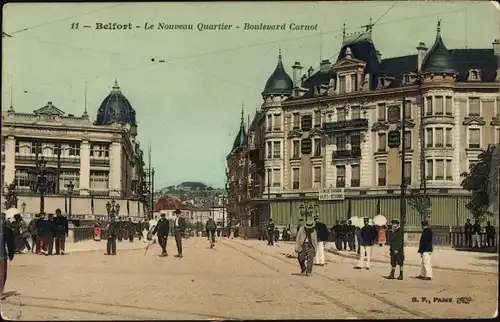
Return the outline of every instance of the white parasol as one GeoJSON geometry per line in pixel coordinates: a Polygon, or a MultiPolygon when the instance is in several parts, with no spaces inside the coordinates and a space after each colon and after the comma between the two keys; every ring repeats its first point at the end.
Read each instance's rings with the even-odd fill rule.
{"type": "Polygon", "coordinates": [[[351,220],[352,225],[353,225],[360,228],[363,227],[364,223],[363,224],[363,219],[356,216],[349,218],[350,222],[351,220]]]}
{"type": "Polygon", "coordinates": [[[382,215],[378,215],[373,218],[373,223],[378,226],[382,226],[387,225],[387,218],[382,215]]]}
{"type": "Polygon", "coordinates": [[[12,219],[15,215],[20,214],[21,214],[21,211],[19,209],[15,208],[11,208],[5,211],[6,217],[7,220],[12,219]]]}

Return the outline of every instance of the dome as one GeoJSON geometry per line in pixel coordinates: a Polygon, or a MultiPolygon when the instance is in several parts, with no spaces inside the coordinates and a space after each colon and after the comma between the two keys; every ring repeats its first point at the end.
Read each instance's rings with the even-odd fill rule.
{"type": "Polygon", "coordinates": [[[434,44],[425,57],[422,66],[422,73],[457,73],[457,70],[455,66],[455,62],[444,44],[440,34],[440,22],[438,22],[437,32],[436,39],[434,44]]]}
{"type": "Polygon", "coordinates": [[[286,72],[283,66],[281,52],[278,57],[279,58],[277,66],[273,73],[269,78],[266,83],[263,93],[264,95],[275,94],[291,94],[293,87],[293,82],[289,75],[286,72]]]}
{"type": "Polygon", "coordinates": [[[118,85],[115,79],[115,83],[109,95],[104,99],[99,108],[97,114],[97,118],[94,125],[103,125],[117,123],[124,124],[128,124],[136,126],[136,113],[128,100],[122,93],[118,85]]]}

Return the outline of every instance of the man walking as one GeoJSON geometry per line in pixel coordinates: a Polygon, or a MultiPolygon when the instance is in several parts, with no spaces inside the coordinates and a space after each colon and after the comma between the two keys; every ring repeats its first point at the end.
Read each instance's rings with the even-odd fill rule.
{"type": "Polygon", "coordinates": [[[465,224],[464,227],[465,239],[466,246],[472,248],[472,224],[470,223],[470,219],[467,219],[465,224]]]}
{"type": "Polygon", "coordinates": [[[55,229],[53,219],[53,214],[48,214],[40,223],[39,230],[42,237],[42,241],[43,245],[42,253],[46,256],[52,255],[53,251],[54,241],[55,229]]]}
{"type": "Polygon", "coordinates": [[[346,231],[347,229],[347,240],[350,252],[351,251],[356,251],[355,238],[355,233],[356,227],[353,225],[351,220],[348,220],[347,226],[346,231]]]}
{"type": "Polygon", "coordinates": [[[359,260],[357,266],[353,267],[356,269],[362,269],[365,262],[366,262],[366,269],[369,270],[370,268],[370,264],[372,249],[372,247],[376,239],[376,232],[375,228],[369,225],[369,218],[364,217],[364,226],[361,230],[361,247],[360,252],[361,252],[359,260]]]}
{"type": "Polygon", "coordinates": [[[486,227],[485,226],[486,238],[487,245],[488,247],[492,247],[494,246],[495,234],[496,236],[495,228],[492,226],[491,225],[490,221],[488,221],[486,227]]]}
{"type": "Polygon", "coordinates": [[[166,249],[167,245],[167,241],[170,229],[169,225],[169,221],[165,218],[165,213],[161,213],[160,218],[157,225],[156,226],[153,231],[152,234],[157,234],[158,242],[162,250],[160,257],[164,257],[168,256],[167,250],[166,249]]]}
{"type": "Polygon", "coordinates": [[[301,270],[301,275],[311,276],[312,272],[313,263],[317,248],[317,235],[315,229],[315,225],[314,220],[308,219],[304,226],[300,227],[297,235],[296,242],[295,250],[298,254],[298,259],[301,270]]]}
{"type": "Polygon", "coordinates": [[[423,231],[421,237],[418,251],[421,255],[422,261],[422,268],[419,276],[417,276],[418,279],[431,280],[433,276],[432,272],[431,261],[431,255],[433,251],[433,233],[431,229],[427,220],[423,220],[422,225],[423,231]]]}
{"type": "Polygon", "coordinates": [[[215,237],[216,229],[217,227],[215,222],[211,216],[207,221],[205,227],[208,238],[208,239],[210,242],[210,248],[213,248],[215,243],[215,237]]]}
{"type": "Polygon", "coordinates": [[[69,231],[67,218],[63,216],[61,211],[60,209],[56,209],[56,216],[54,220],[55,232],[55,243],[56,255],[60,255],[58,254],[64,255],[65,253],[65,243],[68,232],[69,231]]]}
{"type": "Polygon", "coordinates": [[[480,248],[481,244],[480,238],[481,232],[481,226],[479,222],[476,218],[475,223],[472,227],[473,247],[480,248]]]}
{"type": "Polygon", "coordinates": [[[400,222],[397,220],[392,220],[392,232],[390,240],[390,253],[391,271],[387,279],[394,279],[395,270],[397,265],[399,265],[400,269],[398,280],[403,280],[403,266],[404,262],[403,241],[403,236],[402,231],[400,228],[400,222]]]}
{"type": "Polygon", "coordinates": [[[274,244],[274,233],[275,225],[272,218],[269,218],[269,221],[267,227],[267,235],[268,245],[273,246],[274,244]]]}
{"type": "Polygon", "coordinates": [[[114,214],[109,217],[110,222],[108,224],[106,228],[107,234],[107,251],[104,255],[116,255],[116,244],[118,232],[118,228],[116,220],[114,214]]]}
{"type": "Polygon", "coordinates": [[[333,227],[332,225],[332,231],[334,234],[335,241],[335,245],[338,250],[342,250],[342,245],[340,233],[340,229],[341,227],[340,222],[338,219],[333,227]]]}
{"type": "Polygon", "coordinates": [[[12,261],[14,259],[15,251],[14,238],[13,233],[7,222],[5,218],[5,213],[2,213],[0,219],[0,296],[3,301],[4,298],[3,293],[7,278],[8,261],[12,261]]]}
{"type": "Polygon", "coordinates": [[[324,244],[328,241],[328,237],[329,233],[326,224],[320,222],[318,214],[314,216],[316,235],[317,233],[317,245],[316,252],[314,260],[314,264],[318,265],[323,266],[325,265],[324,244]]]}
{"type": "Polygon", "coordinates": [[[40,219],[40,214],[36,214],[34,219],[32,219],[28,225],[28,228],[30,232],[31,236],[32,246],[31,251],[34,253],[39,254],[40,252],[41,241],[39,237],[39,233],[37,227],[38,222],[40,219]]]}
{"type": "Polygon", "coordinates": [[[177,249],[178,253],[175,257],[181,258],[183,257],[182,250],[182,239],[184,232],[186,228],[186,224],[185,219],[181,216],[181,212],[178,208],[173,212],[176,216],[176,218],[174,222],[174,231],[177,249]]]}

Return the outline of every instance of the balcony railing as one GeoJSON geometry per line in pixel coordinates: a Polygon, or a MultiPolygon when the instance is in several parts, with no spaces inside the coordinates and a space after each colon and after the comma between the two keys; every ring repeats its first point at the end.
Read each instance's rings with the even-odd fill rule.
{"type": "Polygon", "coordinates": [[[93,166],[109,166],[110,162],[110,159],[108,158],[95,158],[91,157],[90,160],[90,165],[93,166]]]}
{"type": "Polygon", "coordinates": [[[345,179],[343,178],[337,178],[336,183],[336,187],[339,188],[345,188],[345,179]]]}
{"type": "Polygon", "coordinates": [[[360,187],[360,179],[351,179],[351,187],[360,187]]]}
{"type": "Polygon", "coordinates": [[[385,186],[386,184],[386,178],[379,178],[378,181],[378,186],[385,186]]]}
{"type": "Polygon", "coordinates": [[[339,159],[356,158],[360,158],[361,156],[361,149],[358,147],[354,147],[349,150],[345,149],[341,150],[333,151],[332,158],[335,159],[339,159]]]}
{"type": "Polygon", "coordinates": [[[324,130],[327,132],[334,132],[357,131],[364,131],[368,130],[368,120],[366,119],[356,119],[352,120],[348,120],[326,123],[324,125],[324,130]]]}
{"type": "MultiPolygon", "coordinates": [[[[35,154],[16,154],[15,159],[17,161],[30,161],[35,162],[37,159],[35,154]]],[[[80,156],[60,156],[60,161],[66,163],[80,163],[80,156]]],[[[45,161],[50,162],[57,162],[58,158],[58,156],[57,155],[53,155],[47,156],[44,155],[43,157],[45,161]]],[[[42,160],[42,156],[40,153],[38,156],[38,161],[42,160]]]]}

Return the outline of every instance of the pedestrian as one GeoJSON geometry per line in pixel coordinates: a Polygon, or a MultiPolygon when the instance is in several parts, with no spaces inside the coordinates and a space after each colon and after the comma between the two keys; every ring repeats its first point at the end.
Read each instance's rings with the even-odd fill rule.
{"type": "Polygon", "coordinates": [[[45,217],[46,216],[45,212],[40,212],[39,214],[39,218],[36,224],[37,229],[38,233],[37,240],[37,247],[39,244],[39,251],[35,253],[39,254],[43,254],[43,250],[44,246],[43,245],[43,238],[42,233],[45,217]]]}
{"type": "Polygon", "coordinates": [[[329,234],[327,226],[319,220],[319,215],[315,215],[314,217],[315,227],[317,238],[317,246],[314,260],[314,264],[322,266],[326,265],[325,264],[324,245],[328,240],[328,234],[329,234]]]}
{"type": "Polygon", "coordinates": [[[40,240],[38,237],[39,234],[37,228],[37,224],[40,219],[40,214],[36,214],[34,219],[32,219],[28,225],[28,228],[30,232],[32,245],[31,251],[34,253],[39,254],[40,252],[40,240]]]}
{"type": "Polygon", "coordinates": [[[274,244],[274,233],[275,225],[272,218],[269,218],[269,221],[267,227],[267,235],[268,245],[273,246],[274,244]]]}
{"type": "Polygon", "coordinates": [[[134,223],[133,223],[131,218],[129,216],[128,220],[127,227],[128,238],[130,242],[132,242],[134,241],[135,227],[134,223]]]}
{"type": "Polygon", "coordinates": [[[54,220],[55,234],[55,247],[56,255],[65,255],[65,246],[66,238],[68,235],[69,228],[68,226],[68,222],[66,217],[62,215],[61,209],[56,209],[56,216],[54,220]]]}
{"type": "Polygon", "coordinates": [[[465,242],[467,247],[472,248],[472,225],[470,221],[470,219],[466,219],[466,222],[464,226],[465,242]]]}
{"type": "Polygon", "coordinates": [[[478,219],[476,219],[474,225],[472,225],[472,231],[473,247],[480,248],[481,244],[480,236],[481,234],[481,226],[478,219]]]}
{"type": "Polygon", "coordinates": [[[340,230],[339,228],[340,234],[341,245],[341,250],[348,250],[347,246],[348,242],[348,228],[347,224],[345,220],[342,220],[341,223],[340,230]]]}
{"type": "Polygon", "coordinates": [[[403,235],[399,220],[392,220],[392,232],[390,242],[390,255],[391,271],[387,279],[394,279],[395,269],[398,264],[400,268],[398,280],[403,280],[403,272],[404,256],[403,239],[403,235]]]}
{"type": "Polygon", "coordinates": [[[2,213],[0,219],[0,296],[2,300],[5,299],[4,295],[4,288],[6,283],[7,277],[8,262],[14,260],[15,252],[14,237],[9,223],[7,222],[5,213],[2,213]]]}
{"type": "Polygon", "coordinates": [[[182,259],[183,255],[182,242],[182,238],[186,229],[186,223],[185,219],[181,216],[181,212],[178,208],[173,212],[176,216],[176,218],[174,222],[174,232],[178,254],[174,256],[182,259]]]}
{"type": "Polygon", "coordinates": [[[274,237],[274,240],[277,244],[279,241],[280,233],[278,228],[276,226],[273,233],[274,237]]]}
{"type": "Polygon", "coordinates": [[[305,225],[299,228],[298,234],[296,240],[295,252],[298,253],[298,259],[301,270],[301,275],[311,276],[314,258],[316,254],[317,246],[317,236],[315,228],[315,224],[313,220],[309,219],[305,222],[305,225]]]}
{"type": "Polygon", "coordinates": [[[164,257],[168,256],[167,249],[167,241],[170,229],[169,225],[169,221],[165,218],[165,213],[161,213],[159,222],[158,223],[152,232],[153,235],[157,233],[158,242],[162,250],[160,257],[164,257]]]}
{"type": "Polygon", "coordinates": [[[335,225],[332,227],[332,231],[334,234],[335,241],[335,245],[338,250],[342,250],[342,243],[340,233],[341,227],[340,222],[341,221],[337,220],[335,225]]]}
{"type": "Polygon", "coordinates": [[[118,242],[122,242],[125,233],[124,230],[124,223],[121,217],[119,217],[119,219],[117,223],[116,222],[117,228],[117,236],[118,242]]]}
{"type": "Polygon", "coordinates": [[[299,218],[298,221],[296,232],[297,235],[300,229],[303,225],[304,224],[304,220],[303,218],[299,218]]]}
{"type": "Polygon", "coordinates": [[[349,248],[350,251],[356,251],[355,238],[356,238],[355,233],[356,227],[353,225],[351,220],[348,220],[347,225],[347,229],[346,227],[347,233],[347,241],[349,248]]]}
{"type": "Polygon", "coordinates": [[[356,243],[357,245],[356,250],[358,255],[360,255],[361,251],[361,228],[356,226],[355,229],[356,243]]]}
{"type": "Polygon", "coordinates": [[[486,226],[485,229],[487,246],[489,247],[493,247],[494,246],[495,234],[496,236],[495,228],[492,226],[491,225],[490,221],[488,221],[486,226]]]}
{"type": "Polygon", "coordinates": [[[25,247],[29,253],[31,251],[31,247],[28,241],[30,237],[30,233],[28,227],[28,226],[20,214],[16,214],[14,217],[14,221],[11,225],[11,229],[14,234],[15,246],[20,254],[25,247]],[[16,240],[19,242],[16,244],[16,240]]]}
{"type": "Polygon", "coordinates": [[[433,276],[432,272],[431,259],[431,255],[433,251],[433,233],[431,229],[427,220],[423,220],[422,225],[423,231],[421,237],[418,251],[421,255],[422,261],[422,268],[419,276],[415,278],[426,280],[431,280],[433,276]]]}
{"type": "Polygon", "coordinates": [[[366,269],[369,270],[373,244],[375,243],[376,237],[376,231],[374,227],[369,225],[369,218],[364,217],[364,226],[361,230],[361,247],[360,252],[361,252],[357,266],[353,267],[356,269],[362,269],[365,262],[366,262],[366,269]]]}
{"type": "Polygon", "coordinates": [[[101,239],[101,227],[99,222],[97,221],[96,221],[93,226],[93,237],[94,241],[100,241],[101,239]]]}
{"type": "Polygon", "coordinates": [[[104,255],[116,255],[116,244],[118,232],[118,223],[117,223],[114,215],[110,215],[109,218],[109,222],[106,227],[107,239],[107,251],[104,255]]]}
{"type": "Polygon", "coordinates": [[[213,248],[215,243],[215,239],[216,229],[217,227],[215,222],[212,217],[209,217],[209,218],[206,223],[205,227],[208,239],[210,242],[210,248],[213,248]]]}
{"type": "Polygon", "coordinates": [[[53,253],[54,240],[55,230],[53,218],[53,214],[46,214],[44,220],[43,218],[40,222],[39,230],[42,238],[43,247],[41,253],[47,256],[52,255],[53,253]]]}
{"type": "Polygon", "coordinates": [[[387,225],[382,225],[380,226],[376,226],[377,234],[376,243],[381,247],[386,244],[386,233],[388,228],[387,225]]]}

